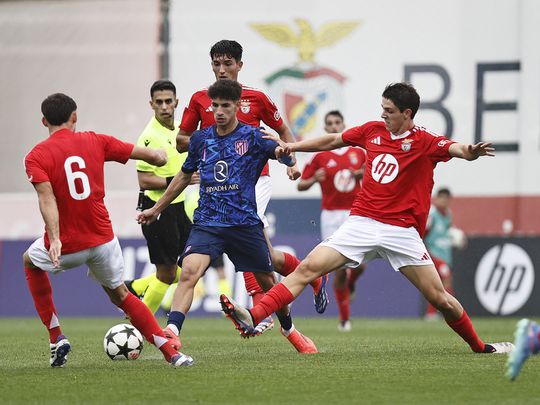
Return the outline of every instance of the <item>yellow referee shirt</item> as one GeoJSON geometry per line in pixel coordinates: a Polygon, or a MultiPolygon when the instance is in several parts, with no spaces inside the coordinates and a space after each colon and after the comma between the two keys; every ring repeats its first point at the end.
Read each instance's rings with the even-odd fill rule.
{"type": "MultiPolygon", "coordinates": [[[[176,136],[178,132],[179,121],[175,121],[173,131],[161,125],[155,117],[152,118],[138,139],[137,145],[141,147],[149,147],[157,149],[162,148],[166,150],[168,157],[168,161],[164,166],[160,167],[154,166],[141,160],[137,160],[136,167],[137,171],[146,172],[151,172],[157,176],[165,178],[173,176],[180,171],[183,164],[187,156],[187,152],[183,153],[179,153],[176,149],[176,136]]],[[[145,195],[155,202],[163,195],[165,190],[146,190],[145,195]]],[[[185,196],[183,192],[171,203],[177,203],[185,200],[185,196]]]]}

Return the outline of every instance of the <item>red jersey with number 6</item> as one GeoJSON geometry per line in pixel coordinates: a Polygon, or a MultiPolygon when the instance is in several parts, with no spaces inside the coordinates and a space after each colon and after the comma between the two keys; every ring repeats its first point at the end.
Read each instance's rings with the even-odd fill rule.
{"type": "Polygon", "coordinates": [[[420,126],[416,126],[400,135],[391,134],[386,128],[384,122],[373,121],[347,130],[342,134],[343,141],[350,145],[363,147],[367,153],[367,160],[362,187],[353,204],[351,215],[365,216],[387,224],[405,227],[415,227],[423,237],[430,205],[431,194],[434,182],[433,177],[436,164],[451,159],[448,149],[453,142],[445,137],[431,132],[420,126]]]}
{"type": "MultiPolygon", "coordinates": [[[[73,253],[109,242],[114,236],[108,212],[104,204],[104,161],[127,162],[135,145],[123,142],[111,136],[89,132],[74,132],[68,129],[61,129],[33,148],[25,158],[25,167],[29,182],[33,183],[50,182],[56,199],[59,214],[60,237],[62,244],[62,254],[73,253]]],[[[45,247],[49,249],[49,238],[45,232],[45,247]]]]}
{"type": "MultiPolygon", "coordinates": [[[[274,102],[262,91],[258,89],[242,85],[242,91],[240,103],[240,109],[238,110],[237,117],[240,122],[256,127],[260,127],[262,122],[269,127],[276,130],[284,123],[274,102]]],[[[205,88],[194,93],[191,98],[188,107],[184,109],[180,127],[184,131],[191,133],[198,129],[204,129],[215,124],[214,115],[211,106],[211,100],[207,94],[207,89],[205,88]]],[[[269,176],[268,163],[262,170],[261,176],[269,176]]]]}
{"type": "Polygon", "coordinates": [[[361,182],[355,178],[353,171],[357,171],[362,168],[365,162],[365,153],[362,149],[353,147],[345,147],[336,150],[319,152],[313,155],[311,159],[306,165],[302,174],[302,179],[308,179],[313,177],[318,169],[323,168],[325,172],[325,179],[319,183],[321,188],[322,195],[321,208],[327,210],[350,210],[354,200],[361,188],[361,182]]]}

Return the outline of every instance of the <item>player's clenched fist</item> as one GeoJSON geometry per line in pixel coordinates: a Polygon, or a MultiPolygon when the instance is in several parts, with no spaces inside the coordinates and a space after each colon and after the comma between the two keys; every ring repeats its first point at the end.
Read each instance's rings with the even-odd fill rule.
{"type": "Polygon", "coordinates": [[[137,222],[142,225],[148,225],[157,220],[160,214],[153,209],[151,208],[143,211],[137,216],[137,222]]]}

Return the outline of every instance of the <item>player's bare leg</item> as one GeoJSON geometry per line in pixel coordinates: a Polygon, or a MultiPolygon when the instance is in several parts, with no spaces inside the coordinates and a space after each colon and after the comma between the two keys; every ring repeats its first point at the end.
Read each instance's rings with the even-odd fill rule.
{"type": "Polygon", "coordinates": [[[193,300],[195,286],[206,270],[210,264],[210,256],[196,253],[192,253],[184,258],[182,264],[182,270],[176,291],[174,295],[171,307],[171,311],[179,311],[185,314],[189,311],[193,300]]]}
{"type": "Polygon", "coordinates": [[[501,343],[486,344],[478,337],[470,319],[458,300],[446,291],[438,274],[433,264],[421,266],[405,266],[400,268],[400,272],[418,289],[431,304],[441,312],[448,325],[466,341],[474,352],[481,353],[504,353],[511,350],[512,344],[507,342],[501,343]]]}
{"type": "Polygon", "coordinates": [[[182,262],[182,270],[176,291],[174,293],[171,308],[168,319],[167,326],[164,330],[166,336],[174,340],[176,349],[181,348],[181,343],[178,336],[179,336],[184,321],[193,301],[195,286],[211,263],[210,256],[202,254],[194,253],[185,257],[182,262]]]}

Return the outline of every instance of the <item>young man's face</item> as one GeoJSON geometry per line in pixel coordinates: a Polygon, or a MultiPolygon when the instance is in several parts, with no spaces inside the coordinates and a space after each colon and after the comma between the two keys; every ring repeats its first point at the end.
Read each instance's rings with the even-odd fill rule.
{"type": "Polygon", "coordinates": [[[156,119],[161,122],[169,120],[174,119],[174,112],[178,104],[178,100],[172,90],[158,90],[153,93],[150,103],[151,108],[154,110],[156,119]]]}
{"type": "Polygon", "coordinates": [[[226,99],[217,98],[212,100],[211,106],[214,114],[214,118],[217,126],[222,127],[226,127],[235,121],[237,112],[241,101],[224,100],[226,99]]]}
{"type": "Polygon", "coordinates": [[[391,100],[384,98],[383,97],[381,106],[383,110],[381,116],[385,123],[386,129],[392,133],[396,133],[403,129],[404,125],[406,121],[410,120],[411,115],[412,111],[409,109],[405,109],[402,113],[399,109],[391,100]]]}
{"type": "Polygon", "coordinates": [[[216,80],[224,79],[228,79],[232,80],[237,81],[238,74],[242,67],[243,63],[242,61],[237,61],[233,58],[225,55],[215,55],[212,60],[212,69],[214,73],[216,80]]]}
{"type": "Polygon", "coordinates": [[[345,127],[344,123],[341,117],[336,115],[328,115],[325,120],[325,131],[328,133],[340,133],[344,131],[345,127]]]}

